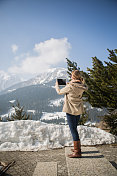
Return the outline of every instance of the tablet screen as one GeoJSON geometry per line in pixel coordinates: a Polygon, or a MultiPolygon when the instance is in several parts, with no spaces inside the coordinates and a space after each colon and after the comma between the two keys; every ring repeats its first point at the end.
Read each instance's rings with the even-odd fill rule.
{"type": "Polygon", "coordinates": [[[66,85],[66,79],[57,79],[59,85],[64,85],[62,86],[66,85]]]}

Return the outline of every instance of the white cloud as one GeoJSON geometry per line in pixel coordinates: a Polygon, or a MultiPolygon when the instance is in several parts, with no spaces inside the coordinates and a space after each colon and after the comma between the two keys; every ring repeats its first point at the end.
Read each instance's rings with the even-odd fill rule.
{"type": "Polygon", "coordinates": [[[68,42],[67,38],[56,39],[52,38],[49,40],[47,40],[38,44],[35,44],[34,49],[35,55],[29,55],[24,58],[19,65],[15,65],[15,66],[9,68],[9,72],[14,73],[16,73],[21,74],[19,73],[26,74],[37,74],[41,72],[43,72],[50,68],[54,65],[56,65],[62,62],[65,62],[65,58],[69,56],[69,51],[71,47],[69,42],[68,42]]]}
{"type": "Polygon", "coordinates": [[[10,47],[12,48],[12,52],[15,53],[16,53],[17,49],[18,51],[18,46],[15,44],[14,44],[10,47]]]}
{"type": "Polygon", "coordinates": [[[19,55],[13,58],[15,59],[13,60],[17,61],[22,60],[31,55],[28,53],[24,53],[19,55]]]}

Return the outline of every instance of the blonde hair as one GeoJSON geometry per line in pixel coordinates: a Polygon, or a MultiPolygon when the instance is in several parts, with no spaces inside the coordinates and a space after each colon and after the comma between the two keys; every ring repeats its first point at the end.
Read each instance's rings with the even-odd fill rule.
{"type": "Polygon", "coordinates": [[[81,75],[79,70],[73,70],[72,73],[73,78],[77,80],[80,80],[83,84],[84,82],[84,80],[82,76],[81,75]]]}

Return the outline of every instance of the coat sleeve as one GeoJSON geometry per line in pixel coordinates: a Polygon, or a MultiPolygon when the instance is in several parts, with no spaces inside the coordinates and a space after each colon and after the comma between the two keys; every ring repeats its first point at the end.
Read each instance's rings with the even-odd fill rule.
{"type": "Polygon", "coordinates": [[[58,94],[61,95],[66,94],[70,92],[70,86],[68,85],[67,84],[64,88],[60,89],[59,86],[56,85],[55,87],[58,94]]]}

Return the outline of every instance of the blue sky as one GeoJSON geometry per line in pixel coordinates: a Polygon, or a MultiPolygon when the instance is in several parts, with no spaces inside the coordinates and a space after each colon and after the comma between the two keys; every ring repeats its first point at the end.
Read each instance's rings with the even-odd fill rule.
{"type": "Polygon", "coordinates": [[[108,54],[107,48],[112,49],[117,49],[117,25],[116,21],[117,17],[116,9],[117,5],[117,0],[0,0],[0,65],[0,69],[6,72],[11,73],[26,75],[30,76],[38,74],[40,72],[45,71],[49,68],[58,67],[66,67],[65,57],[67,57],[74,61],[76,61],[81,69],[82,70],[86,71],[87,67],[92,68],[92,57],[97,56],[101,61],[107,60],[108,54]]]}

